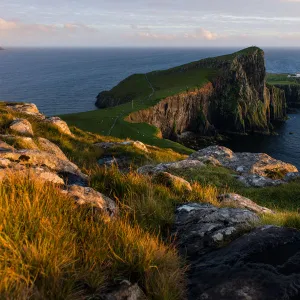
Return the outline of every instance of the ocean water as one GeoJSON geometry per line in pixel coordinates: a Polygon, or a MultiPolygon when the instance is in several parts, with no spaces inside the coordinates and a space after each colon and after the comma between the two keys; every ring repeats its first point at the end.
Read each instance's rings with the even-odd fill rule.
{"type": "MultiPolygon", "coordinates": [[[[240,49],[232,48],[214,48],[188,49],[183,49],[8,49],[0,52],[0,100],[32,102],[36,104],[41,111],[47,115],[55,115],[86,111],[96,109],[94,105],[95,98],[99,92],[111,88],[126,77],[134,73],[143,73],[160,69],[165,69],[204,58],[231,53],[240,49]]],[[[300,166],[300,115],[291,115],[291,119],[279,129],[279,136],[263,137],[240,137],[231,141],[227,144],[234,150],[242,151],[265,152],[270,154],[277,158],[285,160],[300,166]]],[[[300,49],[265,49],[267,72],[295,73],[300,72],[300,49]]]]}

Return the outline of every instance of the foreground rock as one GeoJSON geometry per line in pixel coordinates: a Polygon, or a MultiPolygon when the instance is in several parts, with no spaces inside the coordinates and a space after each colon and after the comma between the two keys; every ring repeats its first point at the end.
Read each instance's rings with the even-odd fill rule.
{"type": "Polygon", "coordinates": [[[243,208],[250,210],[256,213],[264,214],[269,213],[273,213],[273,211],[265,207],[260,206],[251,200],[238,194],[231,193],[229,194],[224,194],[219,196],[218,199],[222,205],[243,208]]]}
{"type": "Polygon", "coordinates": [[[68,160],[60,158],[53,154],[44,151],[36,150],[31,150],[23,149],[25,150],[3,151],[0,152],[0,159],[6,161],[8,170],[6,171],[14,171],[23,170],[26,168],[39,168],[49,172],[55,173],[60,176],[64,178],[70,184],[76,183],[77,184],[85,184],[87,181],[87,175],[83,174],[77,166],[68,160]]]}
{"type": "Polygon", "coordinates": [[[73,135],[70,130],[66,122],[61,119],[62,118],[56,117],[50,117],[46,119],[45,118],[45,122],[49,123],[55,127],[62,133],[68,135],[73,136],[73,135]]]}
{"type": "Polygon", "coordinates": [[[105,294],[101,295],[100,298],[102,300],[147,300],[147,299],[144,293],[139,287],[137,284],[132,284],[124,279],[118,286],[114,287],[111,288],[111,291],[109,291],[105,294]]]}
{"type": "Polygon", "coordinates": [[[45,117],[44,115],[40,113],[36,105],[32,103],[9,103],[5,106],[8,108],[16,112],[25,114],[30,115],[36,117],[40,119],[44,119],[45,117]]]}
{"type": "Polygon", "coordinates": [[[196,152],[190,155],[190,159],[194,160],[197,159],[202,160],[204,156],[206,158],[210,157],[217,160],[223,166],[233,170],[241,174],[253,174],[265,177],[274,178],[278,176],[283,178],[285,174],[292,172],[298,172],[297,168],[291,164],[280,161],[275,159],[264,153],[247,153],[249,152],[235,153],[226,147],[218,146],[212,146],[196,152]]]}
{"type": "Polygon", "coordinates": [[[185,191],[189,192],[192,191],[192,187],[190,183],[182,178],[177,176],[175,176],[167,172],[159,172],[161,173],[156,173],[153,178],[154,181],[160,184],[162,184],[172,189],[180,191],[185,191]]]}
{"type": "Polygon", "coordinates": [[[76,185],[72,185],[67,188],[68,189],[63,192],[67,194],[67,195],[74,199],[78,205],[87,205],[94,208],[99,211],[104,213],[112,217],[116,216],[118,212],[116,204],[113,200],[89,187],[84,187],[76,185]]]}
{"type": "Polygon", "coordinates": [[[96,143],[95,146],[99,147],[105,150],[108,149],[110,149],[117,146],[131,146],[144,152],[149,152],[147,146],[143,143],[139,141],[125,141],[123,142],[106,142],[96,143]]]}
{"type": "Polygon", "coordinates": [[[143,174],[148,174],[150,175],[161,172],[170,172],[173,170],[194,169],[199,169],[204,168],[205,164],[197,160],[181,160],[183,161],[179,161],[170,163],[163,163],[156,165],[148,165],[141,167],[138,169],[138,173],[143,174]]]}
{"type": "MultiPolygon", "coordinates": [[[[293,229],[268,226],[259,228],[248,234],[242,236],[225,247],[205,255],[199,257],[191,262],[191,268],[189,274],[188,282],[189,300],[196,300],[204,299],[211,300],[293,300],[300,299],[300,232],[293,229]]],[[[202,242],[194,238],[193,243],[198,244],[202,242]]]]}
{"type": "Polygon", "coordinates": [[[174,232],[178,235],[178,245],[182,254],[187,254],[190,259],[197,259],[199,256],[211,251],[223,244],[231,241],[244,232],[252,228],[255,224],[259,222],[259,217],[254,213],[248,210],[235,208],[218,208],[208,204],[189,203],[179,207],[176,212],[174,232]]]}
{"type": "Polygon", "coordinates": [[[14,131],[20,134],[23,134],[32,136],[34,135],[33,130],[31,124],[28,120],[24,119],[15,119],[11,124],[9,128],[14,131]]]}

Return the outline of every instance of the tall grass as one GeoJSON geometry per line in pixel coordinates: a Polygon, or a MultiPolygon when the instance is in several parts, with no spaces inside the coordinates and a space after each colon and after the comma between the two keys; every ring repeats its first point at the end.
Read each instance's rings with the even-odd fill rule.
{"type": "Polygon", "coordinates": [[[112,222],[105,222],[90,209],[76,206],[67,196],[62,194],[59,189],[50,184],[45,184],[16,174],[0,185],[0,285],[0,295],[5,299],[86,299],[94,295],[99,295],[109,282],[126,279],[139,283],[150,299],[182,299],[184,291],[184,271],[181,267],[181,262],[173,245],[164,243],[159,237],[144,230],[138,224],[127,218],[125,214],[112,222]]]}

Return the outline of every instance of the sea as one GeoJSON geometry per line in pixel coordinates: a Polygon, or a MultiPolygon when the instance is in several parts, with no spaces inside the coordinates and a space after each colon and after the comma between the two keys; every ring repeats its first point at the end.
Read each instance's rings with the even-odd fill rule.
{"type": "MultiPolygon", "coordinates": [[[[53,48],[40,49],[36,48],[13,48],[0,51],[0,100],[7,101],[22,101],[35,103],[42,112],[49,116],[88,111],[96,109],[94,104],[97,94],[101,91],[110,89],[123,79],[134,73],[143,73],[155,70],[166,69],[203,58],[212,57],[231,53],[241,49],[235,48],[130,48],[93,48],[89,49],[53,48]]],[[[279,159],[295,164],[300,168],[300,114],[289,114],[289,120],[277,128],[278,135],[270,136],[255,136],[235,137],[228,140],[225,144],[235,151],[265,152],[279,159]]],[[[300,73],[300,49],[294,48],[265,48],[266,68],[269,73],[300,73]]]]}

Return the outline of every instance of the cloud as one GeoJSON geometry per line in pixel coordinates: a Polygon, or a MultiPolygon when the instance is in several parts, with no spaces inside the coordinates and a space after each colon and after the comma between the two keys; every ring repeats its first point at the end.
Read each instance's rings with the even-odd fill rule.
{"type": "Polygon", "coordinates": [[[16,22],[9,21],[3,20],[5,19],[0,18],[0,29],[1,31],[5,30],[9,30],[16,29],[18,27],[16,22]]]}
{"type": "Polygon", "coordinates": [[[202,39],[212,41],[210,40],[215,40],[220,37],[217,33],[212,32],[203,28],[200,28],[195,30],[195,33],[190,34],[190,33],[185,34],[185,38],[191,39],[190,38],[198,39],[202,39]]]}

